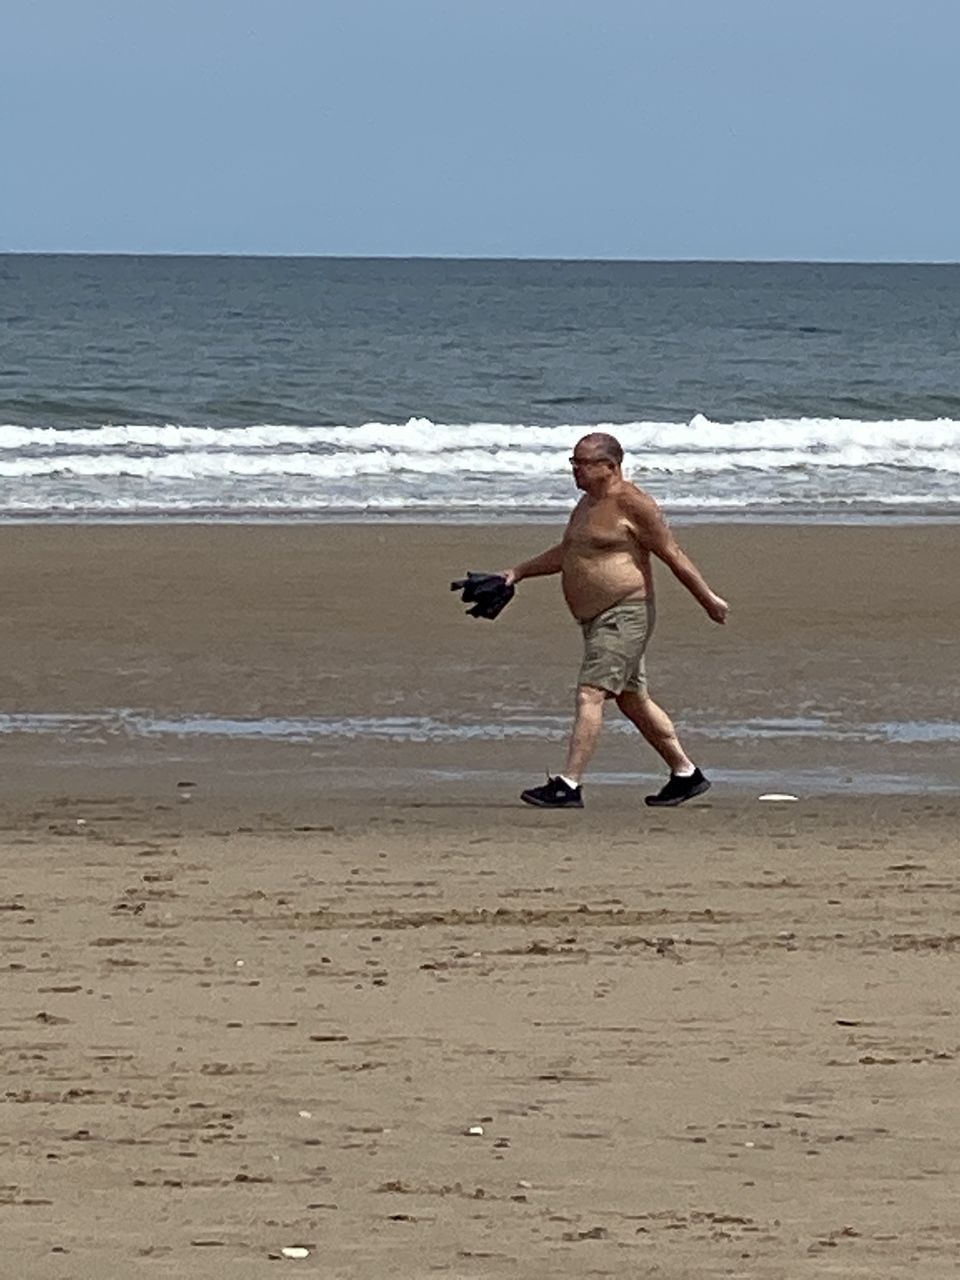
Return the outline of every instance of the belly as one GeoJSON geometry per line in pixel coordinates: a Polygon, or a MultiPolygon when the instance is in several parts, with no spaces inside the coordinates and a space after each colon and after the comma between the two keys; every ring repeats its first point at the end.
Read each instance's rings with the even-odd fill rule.
{"type": "Polygon", "coordinates": [[[625,552],[600,556],[568,556],[563,564],[562,586],[565,599],[573,615],[580,621],[587,621],[609,608],[625,600],[640,599],[652,594],[652,583],[649,579],[649,568],[637,562],[633,555],[625,552]]]}

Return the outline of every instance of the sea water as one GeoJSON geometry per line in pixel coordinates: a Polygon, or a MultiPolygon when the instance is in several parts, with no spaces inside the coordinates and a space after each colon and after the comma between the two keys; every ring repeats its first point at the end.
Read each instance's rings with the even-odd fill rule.
{"type": "Polygon", "coordinates": [[[566,459],[577,437],[599,428],[617,434],[627,451],[627,472],[678,517],[880,520],[960,517],[960,266],[67,256],[0,255],[0,519],[144,519],[562,518],[575,496],[566,459]]]}

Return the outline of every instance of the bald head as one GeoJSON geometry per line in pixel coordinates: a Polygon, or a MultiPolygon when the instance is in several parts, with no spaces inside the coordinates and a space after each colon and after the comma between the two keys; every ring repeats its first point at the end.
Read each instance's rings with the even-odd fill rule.
{"type": "Polygon", "coordinates": [[[618,467],[622,465],[624,454],[622,446],[616,438],[610,434],[602,432],[594,432],[585,436],[578,441],[575,451],[582,447],[589,450],[592,456],[597,459],[607,461],[618,467]]]}

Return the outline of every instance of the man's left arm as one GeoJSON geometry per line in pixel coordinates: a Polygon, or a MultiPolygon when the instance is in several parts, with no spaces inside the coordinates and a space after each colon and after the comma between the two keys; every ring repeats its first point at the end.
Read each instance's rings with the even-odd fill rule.
{"type": "Polygon", "coordinates": [[[631,521],[638,541],[644,549],[658,557],[701,605],[712,620],[720,624],[725,623],[729,608],[728,603],[711,589],[696,566],[679,545],[656,502],[649,496],[634,490],[624,495],[623,506],[631,521]]]}

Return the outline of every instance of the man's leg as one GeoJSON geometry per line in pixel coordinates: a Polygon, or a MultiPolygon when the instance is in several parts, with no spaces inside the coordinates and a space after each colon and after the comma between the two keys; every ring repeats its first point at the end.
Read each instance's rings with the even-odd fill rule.
{"type": "Polygon", "coordinates": [[[585,768],[595,749],[602,725],[604,702],[609,695],[603,690],[592,686],[582,685],[577,688],[575,718],[570,738],[564,774],[548,778],[546,784],[526,790],[520,794],[525,803],[540,807],[562,808],[583,808],[583,803],[580,788],[580,782],[585,768]]]}
{"type": "Polygon", "coordinates": [[[644,737],[665,761],[670,769],[670,777],[658,794],[645,797],[647,805],[658,807],[673,807],[705,792],[711,785],[682,749],[673,724],[668,715],[643,692],[629,691],[617,697],[618,708],[634,723],[644,737]]]}
{"type": "Polygon", "coordinates": [[[578,788],[587,765],[595,750],[602,727],[604,704],[609,695],[603,690],[592,686],[582,685],[577,688],[575,719],[570,738],[563,779],[578,788]]]}
{"type": "Polygon", "coordinates": [[[667,713],[646,694],[633,691],[625,691],[616,698],[618,708],[636,727],[646,740],[663,759],[674,774],[692,773],[695,766],[682,749],[673,723],[667,713]]]}

